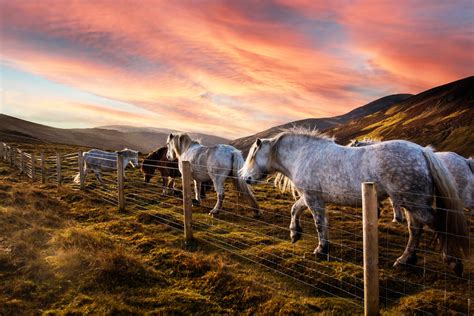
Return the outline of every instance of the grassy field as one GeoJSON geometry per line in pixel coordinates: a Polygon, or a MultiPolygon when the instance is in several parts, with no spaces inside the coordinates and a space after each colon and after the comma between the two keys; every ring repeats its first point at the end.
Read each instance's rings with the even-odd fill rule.
{"type": "MultiPolygon", "coordinates": [[[[281,193],[266,183],[255,187],[257,198],[264,212],[262,218],[255,219],[252,212],[236,195],[229,183],[223,212],[214,218],[206,215],[216,200],[212,191],[201,207],[193,208],[196,242],[187,245],[183,242],[181,201],[179,197],[161,195],[159,186],[143,184],[137,171],[127,170],[127,211],[119,213],[109,201],[114,199],[112,183],[102,188],[89,176],[85,192],[70,184],[75,172],[74,159],[65,160],[64,179],[66,184],[59,189],[53,184],[33,183],[2,161],[0,165],[0,314],[52,312],[134,314],[150,313],[161,314],[362,314],[362,234],[360,209],[329,205],[330,238],[332,245],[329,261],[315,258],[312,252],[316,246],[315,228],[308,211],[303,216],[304,238],[294,245],[289,240],[289,210],[293,202],[291,196],[281,193]]],[[[432,234],[425,234],[417,268],[395,269],[391,265],[402,252],[407,239],[407,230],[403,225],[391,223],[392,210],[385,206],[379,223],[380,243],[380,287],[382,312],[387,314],[454,313],[468,313],[468,300],[473,294],[470,282],[474,267],[472,261],[466,263],[464,279],[458,279],[446,268],[430,243],[432,234]]],[[[78,151],[77,147],[49,145],[34,145],[36,150],[71,152],[78,151]]],[[[30,153],[33,145],[19,144],[30,153]]]]}

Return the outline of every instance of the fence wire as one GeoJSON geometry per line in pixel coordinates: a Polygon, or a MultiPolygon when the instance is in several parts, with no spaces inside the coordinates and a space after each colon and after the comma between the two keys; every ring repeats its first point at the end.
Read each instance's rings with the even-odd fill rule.
{"type": "MultiPolygon", "coordinates": [[[[364,295],[362,233],[361,226],[362,216],[359,209],[362,205],[361,194],[353,192],[330,192],[317,189],[306,191],[315,194],[343,194],[356,200],[356,207],[330,206],[327,212],[330,219],[327,225],[319,225],[329,231],[330,250],[323,261],[312,253],[318,242],[314,217],[305,212],[299,217],[301,241],[291,244],[289,225],[292,219],[289,211],[295,202],[291,194],[278,192],[268,180],[258,181],[252,190],[261,206],[257,209],[247,204],[244,197],[249,192],[242,192],[230,182],[241,180],[235,170],[214,167],[214,171],[227,170],[229,180],[225,185],[225,198],[220,213],[212,217],[207,215],[214,207],[216,193],[209,189],[199,206],[194,206],[192,226],[198,241],[269,270],[283,277],[296,281],[322,295],[338,296],[350,303],[362,307],[364,295]],[[253,216],[258,211],[263,211],[262,218],[253,216]]],[[[417,252],[418,262],[407,263],[402,270],[391,267],[395,259],[405,250],[406,240],[400,242],[400,232],[406,235],[406,224],[392,223],[390,214],[382,214],[379,220],[380,301],[384,308],[394,307],[407,296],[430,291],[444,297],[443,306],[436,301],[423,301],[423,305],[411,306],[417,314],[432,314],[432,311],[453,312],[448,296],[457,295],[456,300],[464,302],[462,310],[456,310],[456,314],[469,314],[471,291],[471,275],[474,270],[474,263],[470,258],[464,259],[465,272],[463,276],[457,276],[441,263],[442,259],[433,242],[435,233],[444,233],[436,230],[424,230],[425,238],[413,249],[417,252]]],[[[183,193],[181,177],[171,180],[159,175],[170,171],[179,176],[179,166],[168,161],[147,159],[147,163],[140,164],[141,170],[127,168],[123,190],[126,209],[133,212],[145,212],[177,231],[183,232],[183,193]],[[152,179],[149,183],[143,180],[147,177],[152,179]],[[153,210],[159,213],[148,213],[153,210]]],[[[49,156],[28,153],[0,142],[0,159],[19,170],[30,179],[80,189],[80,182],[76,182],[79,171],[79,153],[54,154],[49,156]]],[[[117,206],[120,199],[116,160],[96,155],[90,155],[97,161],[112,163],[113,167],[103,172],[88,171],[83,180],[83,189],[92,194],[99,200],[117,206]]],[[[469,233],[467,239],[470,245],[474,237],[472,225],[472,211],[463,213],[468,217],[469,233]]],[[[423,205],[406,202],[405,208],[423,205]]],[[[326,206],[312,209],[316,212],[326,211],[326,206]]],[[[412,192],[397,192],[408,195],[420,195],[412,192]]],[[[198,192],[195,197],[198,201],[202,192],[198,192]]],[[[448,213],[458,210],[442,209],[448,213]]],[[[383,207],[390,213],[391,207],[383,207]]],[[[198,165],[192,167],[208,167],[198,165]]],[[[451,255],[453,259],[461,259],[451,255]]]]}

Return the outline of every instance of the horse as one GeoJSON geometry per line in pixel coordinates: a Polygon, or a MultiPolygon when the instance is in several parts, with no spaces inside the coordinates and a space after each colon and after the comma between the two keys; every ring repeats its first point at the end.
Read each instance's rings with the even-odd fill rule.
{"type": "Polygon", "coordinates": [[[468,227],[452,176],[441,161],[431,150],[407,141],[388,141],[364,147],[348,147],[336,144],[333,139],[317,131],[301,130],[285,130],[271,139],[256,139],[239,174],[250,184],[276,173],[280,173],[298,192],[299,198],[291,208],[290,237],[293,243],[301,238],[302,231],[300,218],[305,208],[309,208],[313,216],[319,239],[315,254],[326,258],[329,254],[328,228],[325,207],[326,203],[353,206],[360,205],[361,182],[377,182],[377,196],[382,199],[389,197],[397,204],[405,208],[408,222],[409,239],[403,254],[395,261],[394,266],[400,266],[416,264],[417,258],[416,251],[418,247],[424,225],[434,230],[443,259],[454,271],[457,275],[462,275],[463,269],[462,255],[469,256],[468,227]],[[432,208],[435,201],[437,208],[432,208]]]}
{"type": "MultiPolygon", "coordinates": [[[[471,167],[472,163],[472,158],[467,159],[453,152],[435,152],[434,154],[441,160],[454,178],[458,194],[462,201],[465,208],[470,209],[474,209],[474,172],[471,167]]],[[[378,143],[379,141],[368,138],[364,138],[362,141],[354,140],[351,141],[348,146],[355,147],[359,147],[366,146],[378,143]]],[[[394,213],[394,222],[403,222],[404,218],[402,208],[398,205],[394,205],[392,201],[394,213]]]]}
{"type": "MultiPolygon", "coordinates": [[[[104,184],[104,182],[101,175],[101,171],[110,171],[117,170],[117,157],[119,152],[123,157],[124,179],[125,177],[125,168],[130,164],[135,168],[139,167],[138,151],[132,150],[126,148],[122,150],[117,152],[110,152],[97,149],[93,149],[87,152],[83,152],[84,166],[84,181],[88,173],[91,169],[101,184],[104,184]]],[[[74,179],[75,184],[80,182],[80,173],[78,173],[74,179]]]]}
{"type": "Polygon", "coordinates": [[[257,217],[261,215],[261,212],[251,189],[243,179],[239,177],[238,171],[244,165],[244,160],[240,151],[229,145],[220,144],[211,146],[203,146],[199,142],[194,140],[186,133],[181,133],[174,135],[171,133],[167,139],[167,158],[170,160],[178,159],[179,170],[182,171],[182,161],[189,161],[191,165],[191,175],[195,185],[195,197],[194,204],[199,206],[201,201],[199,192],[200,192],[202,182],[212,181],[214,188],[217,193],[217,201],[214,207],[208,215],[215,216],[222,208],[224,197],[224,184],[226,179],[231,177],[239,196],[243,196],[250,205],[257,217]]]}
{"type": "MultiPolygon", "coordinates": [[[[141,166],[141,171],[144,176],[144,182],[149,183],[153,177],[157,169],[161,175],[162,181],[163,190],[162,194],[166,195],[170,193],[173,194],[179,193],[175,189],[175,178],[181,177],[181,173],[180,173],[177,160],[168,160],[167,155],[167,147],[161,147],[150,153],[145,157],[141,166]]],[[[201,199],[206,198],[206,191],[210,189],[209,183],[207,183],[202,185],[201,190],[201,199]]]]}
{"type": "Polygon", "coordinates": [[[175,178],[181,177],[181,174],[178,168],[178,164],[177,160],[171,161],[166,158],[167,151],[167,147],[164,146],[148,154],[141,165],[141,170],[144,175],[144,182],[148,184],[154,175],[156,170],[159,171],[162,179],[163,189],[163,194],[166,195],[170,190],[173,195],[175,192],[174,186],[175,184],[175,178]]]}

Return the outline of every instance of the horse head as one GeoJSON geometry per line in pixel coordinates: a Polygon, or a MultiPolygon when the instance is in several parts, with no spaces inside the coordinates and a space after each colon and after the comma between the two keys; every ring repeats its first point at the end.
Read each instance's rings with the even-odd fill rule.
{"type": "Polygon", "coordinates": [[[241,177],[249,184],[253,184],[267,177],[269,173],[269,162],[271,155],[272,147],[271,140],[267,139],[260,139],[258,138],[251,147],[245,163],[239,172],[241,177]]]}
{"type": "Polygon", "coordinates": [[[172,134],[171,132],[167,139],[167,154],[166,156],[168,160],[173,161],[177,159],[194,143],[199,143],[196,141],[192,140],[190,136],[185,133],[172,134]]]}

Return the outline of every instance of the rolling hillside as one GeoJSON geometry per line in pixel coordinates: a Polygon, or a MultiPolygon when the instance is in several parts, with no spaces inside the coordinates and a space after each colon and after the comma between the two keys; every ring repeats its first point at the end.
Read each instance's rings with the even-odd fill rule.
{"type": "Polygon", "coordinates": [[[241,149],[245,154],[256,138],[266,138],[271,137],[279,133],[282,129],[296,127],[303,127],[313,129],[326,130],[358,118],[364,117],[378,111],[389,107],[412,96],[409,94],[394,94],[376,100],[342,115],[329,118],[314,118],[299,120],[274,127],[250,136],[240,138],[231,142],[232,145],[240,149],[241,149]]]}
{"type": "Polygon", "coordinates": [[[257,137],[263,138],[273,136],[282,129],[294,126],[299,127],[317,128],[335,136],[337,143],[346,144],[352,139],[357,138],[372,137],[383,140],[396,139],[405,139],[424,145],[433,145],[438,151],[454,151],[465,156],[474,155],[474,77],[468,77],[463,79],[424,91],[416,95],[392,95],[374,101],[362,107],[356,109],[344,115],[332,118],[302,120],[274,127],[254,135],[235,140],[231,144],[246,152],[257,137]]]}
{"type": "Polygon", "coordinates": [[[424,145],[433,145],[438,151],[454,151],[465,156],[474,155],[474,77],[469,77],[428,90],[411,97],[388,108],[349,122],[331,129],[328,132],[336,137],[337,141],[344,144],[355,138],[372,137],[385,140],[394,139],[406,139],[424,145]]]}
{"type": "MultiPolygon", "coordinates": [[[[51,127],[23,120],[2,114],[0,114],[0,137],[3,141],[14,142],[27,142],[50,143],[66,144],[99,148],[109,150],[118,150],[126,147],[136,149],[144,152],[148,152],[156,148],[165,144],[169,132],[159,129],[122,126],[115,126],[96,128],[72,129],[63,129],[51,127]]],[[[195,137],[200,139],[205,144],[228,143],[227,139],[205,134],[191,134],[195,137]]]]}

